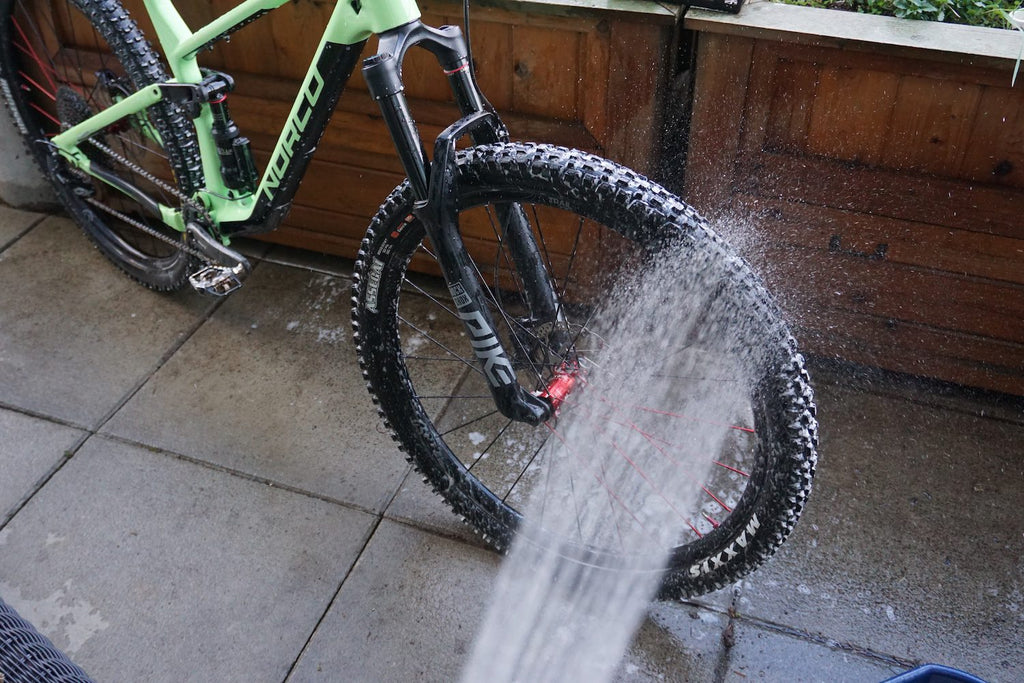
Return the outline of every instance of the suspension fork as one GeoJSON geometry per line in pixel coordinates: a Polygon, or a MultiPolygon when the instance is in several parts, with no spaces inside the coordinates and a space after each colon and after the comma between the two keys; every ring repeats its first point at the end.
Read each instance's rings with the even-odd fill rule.
{"type": "MultiPolygon", "coordinates": [[[[381,34],[378,54],[364,61],[363,73],[370,92],[379,105],[416,199],[413,212],[421,221],[433,245],[447,285],[499,410],[508,418],[537,425],[553,415],[551,403],[526,391],[517,381],[514,366],[497,333],[487,302],[486,293],[462,240],[458,225],[456,142],[468,134],[475,144],[508,140],[507,130],[484,98],[471,72],[465,41],[458,27],[429,28],[418,20],[381,34]],[[435,143],[433,163],[429,161],[405,97],[400,65],[408,48],[418,44],[433,53],[445,71],[463,117],[443,131],[435,143]]],[[[498,205],[498,219],[515,266],[522,281],[531,318],[542,323],[558,320],[560,312],[555,288],[549,278],[527,216],[517,202],[498,205]]]]}

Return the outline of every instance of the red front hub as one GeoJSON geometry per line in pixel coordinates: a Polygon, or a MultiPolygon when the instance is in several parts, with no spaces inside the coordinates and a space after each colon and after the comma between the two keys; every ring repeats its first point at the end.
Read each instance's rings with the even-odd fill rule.
{"type": "Polygon", "coordinates": [[[547,399],[551,404],[557,417],[561,405],[572,391],[581,378],[579,365],[575,363],[565,363],[562,367],[556,370],[546,388],[537,394],[541,397],[547,399]]]}

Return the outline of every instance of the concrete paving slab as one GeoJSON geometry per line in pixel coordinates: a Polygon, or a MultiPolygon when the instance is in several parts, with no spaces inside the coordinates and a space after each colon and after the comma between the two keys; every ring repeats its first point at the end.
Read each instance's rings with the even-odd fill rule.
{"type": "Polygon", "coordinates": [[[482,620],[489,592],[499,566],[499,557],[493,553],[386,520],[382,522],[298,663],[291,679],[295,681],[457,681],[463,664],[468,657],[477,626],[482,620]]]}
{"type": "Polygon", "coordinates": [[[335,255],[321,253],[280,245],[274,245],[266,244],[269,248],[264,258],[268,261],[282,265],[286,265],[344,277],[351,277],[353,268],[353,261],[335,255]]]}
{"type": "Polygon", "coordinates": [[[0,555],[0,595],[99,681],[281,681],[365,543],[375,519],[361,512],[269,486],[124,443],[94,437],[7,526],[0,555]]]}
{"type": "Polygon", "coordinates": [[[1024,680],[1024,564],[1024,520],[1019,511],[1024,508],[1024,428],[1019,424],[828,385],[818,387],[822,435],[822,457],[814,491],[803,520],[776,558],[746,581],[738,604],[739,612],[900,658],[945,663],[992,680],[1024,680]]]}
{"type": "Polygon", "coordinates": [[[702,683],[716,680],[716,672],[724,650],[722,635],[729,622],[727,614],[702,608],[698,606],[664,602],[652,604],[646,619],[635,636],[631,647],[622,662],[615,680],[625,683],[648,681],[685,681],[689,683],[702,683]]]}
{"type": "Polygon", "coordinates": [[[411,471],[400,487],[399,491],[385,512],[387,518],[403,522],[445,536],[459,539],[468,544],[483,547],[489,547],[473,529],[454,514],[449,506],[436,494],[431,489],[430,485],[422,481],[422,475],[415,471],[411,471]]]}
{"type": "MultiPolygon", "coordinates": [[[[0,205],[0,251],[6,247],[9,243],[28,230],[31,226],[45,218],[45,214],[19,210],[0,205]]],[[[4,258],[0,253],[0,259],[4,258]]]]}
{"type": "MultiPolygon", "coordinates": [[[[500,565],[498,556],[476,547],[384,519],[289,678],[295,681],[457,681],[473,645],[473,638],[484,617],[490,592],[500,565]]],[[[625,657],[615,681],[710,681],[721,649],[721,632],[727,622],[725,615],[689,605],[656,603],[625,657]]]]}
{"type": "Polygon", "coordinates": [[[839,681],[864,683],[884,681],[906,670],[901,666],[886,663],[874,658],[823,644],[738,621],[733,626],[728,658],[723,667],[720,680],[730,683],[740,683],[746,681],[785,681],[789,683],[819,683],[823,681],[839,681]]]}
{"type": "Polygon", "coordinates": [[[157,366],[162,357],[192,329],[211,303],[189,293],[171,296],[158,294],[132,282],[101,256],[73,223],[63,218],[49,217],[4,252],[0,264],[0,402],[89,427],[106,415],[157,366]]]}
{"type": "Polygon", "coordinates": [[[4,435],[0,441],[0,523],[6,520],[16,506],[32,494],[39,482],[53,471],[67,456],[66,451],[78,444],[85,436],[85,432],[0,408],[0,434],[4,435]]]}
{"type": "Polygon", "coordinates": [[[378,512],[392,498],[409,467],[384,429],[364,387],[353,346],[349,320],[349,281],[341,278],[261,262],[247,281],[109,422],[104,431],[378,512]]]}
{"type": "Polygon", "coordinates": [[[55,208],[58,203],[52,186],[43,176],[39,166],[30,154],[25,140],[16,127],[7,107],[0,107],[0,157],[5,161],[0,167],[0,200],[15,207],[35,208],[44,207],[55,208]]]}

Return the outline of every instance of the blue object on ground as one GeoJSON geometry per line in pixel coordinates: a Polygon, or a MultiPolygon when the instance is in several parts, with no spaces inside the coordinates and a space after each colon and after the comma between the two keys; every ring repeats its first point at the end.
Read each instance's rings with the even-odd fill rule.
{"type": "Polygon", "coordinates": [[[15,611],[0,599],[0,681],[7,683],[92,683],[88,675],[15,611]]]}
{"type": "Polygon", "coordinates": [[[950,667],[934,664],[926,664],[887,680],[883,683],[986,683],[984,680],[962,671],[950,667]]]}

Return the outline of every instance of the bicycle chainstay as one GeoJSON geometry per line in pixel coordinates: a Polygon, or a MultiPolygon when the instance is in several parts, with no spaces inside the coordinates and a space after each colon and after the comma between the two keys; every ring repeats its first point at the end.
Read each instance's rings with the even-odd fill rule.
{"type": "MultiPolygon", "coordinates": [[[[187,196],[176,187],[159,178],[99,141],[89,137],[87,142],[101,152],[180,201],[183,206],[192,210],[208,225],[213,222],[205,206],[187,196]]],[[[154,238],[169,244],[198,259],[205,265],[216,265],[212,258],[189,245],[185,240],[166,235],[140,221],[125,214],[92,197],[84,196],[84,200],[91,205],[103,211],[130,226],[154,238]]],[[[91,179],[85,172],[74,169],[80,177],[91,179]]]]}

